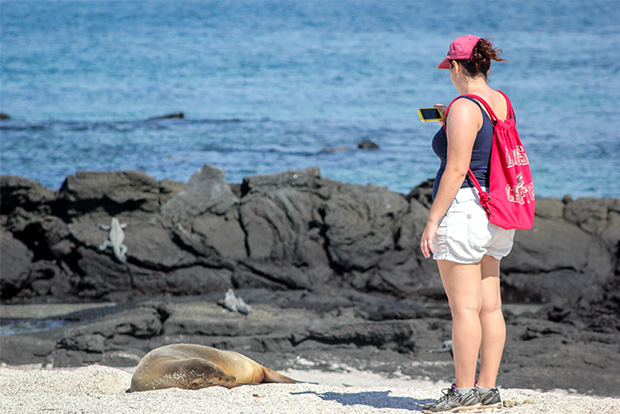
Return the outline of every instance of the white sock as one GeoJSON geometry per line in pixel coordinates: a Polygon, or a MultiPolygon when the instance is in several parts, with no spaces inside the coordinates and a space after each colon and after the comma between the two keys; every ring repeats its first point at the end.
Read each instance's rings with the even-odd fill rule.
{"type": "Polygon", "coordinates": [[[467,394],[469,392],[473,389],[473,387],[467,388],[460,388],[456,387],[457,392],[462,395],[467,394]]]}
{"type": "Polygon", "coordinates": [[[475,387],[476,391],[481,394],[483,394],[489,391],[491,390],[489,388],[485,388],[481,387],[480,386],[476,384],[475,387]]]}

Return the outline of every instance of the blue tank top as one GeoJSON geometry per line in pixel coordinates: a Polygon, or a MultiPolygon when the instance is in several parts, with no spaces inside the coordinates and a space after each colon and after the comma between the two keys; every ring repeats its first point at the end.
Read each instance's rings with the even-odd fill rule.
{"type": "MultiPolygon", "coordinates": [[[[470,163],[470,167],[472,171],[482,187],[487,187],[489,172],[489,168],[494,127],[491,119],[479,102],[472,98],[464,96],[462,98],[468,99],[477,104],[481,109],[483,116],[483,124],[476,137],[474,144],[470,163]]],[[[436,175],[432,195],[434,200],[437,193],[441,178],[445,170],[447,161],[447,137],[445,128],[442,127],[435,135],[432,141],[432,148],[435,153],[440,159],[440,167],[436,175]]],[[[461,187],[462,188],[475,187],[467,175],[461,187]]]]}

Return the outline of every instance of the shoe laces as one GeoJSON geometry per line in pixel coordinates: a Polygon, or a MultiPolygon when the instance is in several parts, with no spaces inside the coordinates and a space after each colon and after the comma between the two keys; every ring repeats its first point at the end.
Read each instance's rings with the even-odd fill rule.
{"type": "Polygon", "coordinates": [[[442,389],[443,396],[438,400],[438,402],[442,402],[448,400],[456,400],[458,397],[458,393],[454,386],[452,386],[452,387],[444,389],[442,389]]]}

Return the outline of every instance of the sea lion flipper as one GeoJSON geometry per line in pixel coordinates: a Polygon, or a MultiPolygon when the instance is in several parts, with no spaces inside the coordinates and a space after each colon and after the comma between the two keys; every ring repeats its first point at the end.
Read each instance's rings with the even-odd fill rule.
{"type": "Polygon", "coordinates": [[[275,371],[268,368],[264,367],[264,378],[262,382],[269,383],[299,383],[299,381],[293,379],[285,376],[275,371]]]}
{"type": "Polygon", "coordinates": [[[228,388],[232,388],[237,386],[235,377],[228,378],[224,380],[217,380],[212,376],[209,378],[199,377],[192,380],[189,384],[188,388],[193,389],[199,389],[214,386],[222,386],[228,388]]]}

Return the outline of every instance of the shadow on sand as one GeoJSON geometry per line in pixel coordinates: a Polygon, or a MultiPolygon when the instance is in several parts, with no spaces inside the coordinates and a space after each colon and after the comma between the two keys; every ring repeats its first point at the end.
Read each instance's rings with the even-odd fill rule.
{"type": "Polygon", "coordinates": [[[389,396],[390,391],[378,391],[354,393],[342,393],[330,392],[320,393],[309,391],[293,393],[293,395],[310,394],[314,394],[326,401],[336,401],[344,406],[365,405],[380,409],[392,408],[395,409],[404,409],[421,412],[424,404],[435,401],[432,399],[421,400],[405,397],[389,396]]]}

